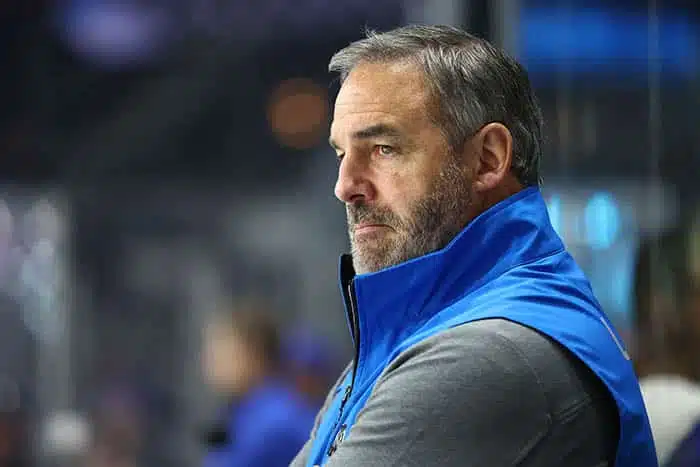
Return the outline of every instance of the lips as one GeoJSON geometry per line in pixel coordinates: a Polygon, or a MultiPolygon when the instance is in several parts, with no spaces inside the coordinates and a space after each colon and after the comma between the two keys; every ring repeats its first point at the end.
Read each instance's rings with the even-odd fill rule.
{"type": "Polygon", "coordinates": [[[353,230],[354,234],[362,234],[374,232],[385,229],[390,227],[385,224],[364,223],[354,226],[353,230]]]}

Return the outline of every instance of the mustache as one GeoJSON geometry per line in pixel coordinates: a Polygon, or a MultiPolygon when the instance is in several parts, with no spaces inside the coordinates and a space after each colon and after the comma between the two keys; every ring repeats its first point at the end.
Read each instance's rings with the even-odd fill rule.
{"type": "Polygon", "coordinates": [[[346,206],[348,225],[352,228],[359,224],[382,224],[394,227],[400,226],[402,223],[398,216],[389,210],[385,209],[367,206],[366,204],[355,204],[346,206]]]}

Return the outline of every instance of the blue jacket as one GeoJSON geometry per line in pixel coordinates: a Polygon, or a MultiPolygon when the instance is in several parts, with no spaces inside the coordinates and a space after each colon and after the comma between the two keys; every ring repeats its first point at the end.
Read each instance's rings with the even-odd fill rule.
{"type": "Polygon", "coordinates": [[[650,427],[636,377],[620,338],[602,312],[584,275],[567,251],[550,223],[545,204],[537,188],[528,188],[493,207],[474,220],[444,249],[375,273],[354,276],[350,257],[341,258],[341,290],[345,298],[350,327],[356,350],[353,369],[340,384],[338,391],[319,424],[309,458],[309,466],[324,465],[333,442],[349,435],[356,418],[369,396],[377,379],[387,364],[412,345],[449,328],[473,321],[490,318],[504,318],[536,329],[562,344],[589,366],[607,386],[617,403],[620,419],[620,437],[615,467],[657,467],[657,462],[650,427]]]}
{"type": "Polygon", "coordinates": [[[319,407],[309,402],[294,390],[291,386],[280,380],[269,380],[236,403],[229,411],[228,436],[226,444],[209,452],[204,463],[204,467],[287,467],[309,437],[319,407]]]}

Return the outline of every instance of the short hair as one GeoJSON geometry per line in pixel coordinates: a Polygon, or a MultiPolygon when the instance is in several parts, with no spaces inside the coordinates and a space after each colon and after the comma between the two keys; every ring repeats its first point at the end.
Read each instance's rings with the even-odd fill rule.
{"type": "Polygon", "coordinates": [[[443,131],[451,147],[456,151],[461,150],[468,139],[483,126],[491,122],[500,122],[508,128],[513,138],[512,170],[522,185],[531,186],[540,184],[540,165],[543,143],[542,128],[543,124],[542,113],[534,95],[527,73],[521,65],[502,50],[479,38],[454,27],[444,26],[410,25],[382,33],[366,30],[366,37],[337,52],[330,60],[329,71],[340,75],[341,85],[355,67],[362,63],[378,63],[408,61],[417,64],[424,74],[435,105],[433,118],[443,131]]]}

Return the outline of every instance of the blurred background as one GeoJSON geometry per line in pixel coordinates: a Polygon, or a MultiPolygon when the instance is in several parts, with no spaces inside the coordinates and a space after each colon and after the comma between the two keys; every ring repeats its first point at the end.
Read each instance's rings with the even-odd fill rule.
{"type": "Polygon", "coordinates": [[[588,275],[605,310],[627,338],[633,340],[635,254],[640,241],[663,232],[697,210],[700,197],[700,2],[691,0],[6,0],[0,2],[0,371],[0,465],[198,466],[207,447],[197,433],[219,404],[202,372],[202,350],[210,317],[234,308],[241,298],[262,297],[281,333],[301,327],[342,363],[350,359],[351,344],[335,280],[337,255],[346,249],[344,211],[331,193],[337,164],[326,142],[331,105],[336,88],[325,71],[330,54],[361,36],[363,27],[386,29],[412,22],[458,25],[507,49],[528,68],[546,116],[545,193],[554,225],[588,275]],[[103,443],[131,445],[121,461],[96,460],[103,443]]]}

